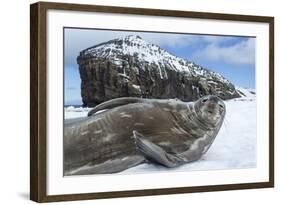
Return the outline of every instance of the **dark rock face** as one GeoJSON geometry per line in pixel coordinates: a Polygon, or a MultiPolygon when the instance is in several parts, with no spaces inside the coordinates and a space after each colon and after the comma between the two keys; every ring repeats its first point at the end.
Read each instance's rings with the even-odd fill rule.
{"type": "Polygon", "coordinates": [[[177,98],[186,101],[196,100],[202,96],[209,94],[213,94],[217,95],[223,99],[228,99],[240,97],[234,85],[217,73],[210,71],[184,59],[174,56],[166,51],[155,45],[147,43],[138,36],[128,36],[122,39],[115,39],[81,51],[77,59],[81,80],[81,93],[84,106],[92,106],[114,98],[130,96],[133,97],[156,98],[162,99],[169,98],[177,98]]]}

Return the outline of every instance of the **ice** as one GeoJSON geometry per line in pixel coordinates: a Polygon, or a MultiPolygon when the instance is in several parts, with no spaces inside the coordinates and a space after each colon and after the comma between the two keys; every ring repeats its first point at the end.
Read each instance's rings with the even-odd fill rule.
{"type": "MultiPolygon", "coordinates": [[[[243,92],[247,96],[226,101],[225,100],[226,108],[226,114],[224,122],[214,142],[210,148],[200,160],[180,166],[176,168],[167,168],[160,165],[146,163],[126,170],[118,174],[147,173],[158,171],[166,172],[169,171],[183,171],[206,170],[242,169],[247,168],[254,168],[256,164],[256,107],[255,90],[251,90],[242,88],[238,89],[243,92]]],[[[80,117],[85,117],[90,109],[91,108],[79,108],[69,107],[65,109],[65,119],[80,117]]]]}

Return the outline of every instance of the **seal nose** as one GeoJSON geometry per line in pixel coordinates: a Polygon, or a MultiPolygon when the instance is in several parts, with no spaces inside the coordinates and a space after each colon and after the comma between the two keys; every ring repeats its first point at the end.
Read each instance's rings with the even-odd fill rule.
{"type": "Polygon", "coordinates": [[[220,100],[221,99],[216,96],[212,95],[209,97],[209,101],[216,103],[220,101],[220,100]]]}
{"type": "Polygon", "coordinates": [[[222,100],[218,97],[214,95],[210,95],[208,96],[204,98],[203,98],[202,102],[204,103],[208,101],[209,102],[213,103],[217,103],[222,100]]]}

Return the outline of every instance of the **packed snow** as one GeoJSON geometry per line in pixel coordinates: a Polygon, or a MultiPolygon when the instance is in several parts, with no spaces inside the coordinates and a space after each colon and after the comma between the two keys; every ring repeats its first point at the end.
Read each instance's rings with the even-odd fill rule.
{"type": "MultiPolygon", "coordinates": [[[[140,173],[156,171],[181,171],[204,170],[240,169],[245,168],[254,168],[256,165],[256,105],[255,90],[237,88],[246,95],[243,97],[225,101],[226,107],[226,114],[224,123],[213,144],[204,156],[200,160],[180,166],[176,168],[166,168],[160,165],[154,164],[142,164],[124,171],[120,173],[140,173]]],[[[68,119],[80,117],[86,117],[89,110],[89,108],[81,108],[67,107],[65,110],[65,119],[68,119]]]]}
{"type": "Polygon", "coordinates": [[[256,96],[256,92],[255,89],[254,89],[239,87],[234,88],[239,92],[242,97],[243,98],[239,98],[235,100],[242,100],[240,99],[247,100],[255,100],[256,96]]]}
{"type": "Polygon", "coordinates": [[[88,112],[92,109],[91,108],[77,107],[76,108],[73,106],[69,106],[64,108],[64,119],[71,119],[78,118],[87,117],[88,112]]]}

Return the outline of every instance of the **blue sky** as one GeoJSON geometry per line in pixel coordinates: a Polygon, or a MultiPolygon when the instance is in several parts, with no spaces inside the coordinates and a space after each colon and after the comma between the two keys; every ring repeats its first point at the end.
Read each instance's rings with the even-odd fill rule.
{"type": "Polygon", "coordinates": [[[158,45],[172,54],[186,59],[214,71],[219,73],[232,82],[234,85],[249,88],[255,88],[255,38],[251,37],[217,36],[212,35],[157,33],[145,32],[112,31],[108,30],[82,29],[77,29],[65,28],[64,33],[64,62],[65,66],[64,68],[65,78],[64,82],[65,92],[65,104],[82,104],[80,89],[81,82],[77,63],[76,59],[80,51],[91,46],[116,38],[123,37],[127,35],[138,35],[148,42],[158,45]]]}

